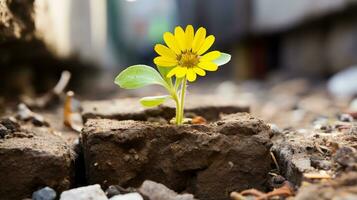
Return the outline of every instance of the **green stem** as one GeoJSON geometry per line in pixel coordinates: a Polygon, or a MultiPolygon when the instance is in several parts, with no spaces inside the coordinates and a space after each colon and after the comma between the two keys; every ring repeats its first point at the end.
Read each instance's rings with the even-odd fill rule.
{"type": "Polygon", "coordinates": [[[186,89],[186,84],[187,82],[186,77],[182,79],[181,88],[180,100],[179,105],[180,105],[179,108],[178,119],[177,124],[179,125],[183,123],[184,113],[184,105],[186,89]]]}
{"type": "Polygon", "coordinates": [[[175,101],[176,106],[176,110],[175,115],[176,113],[175,120],[175,124],[178,124],[179,119],[178,115],[180,111],[179,112],[180,106],[179,100],[176,93],[175,92],[172,96],[174,101],[175,101]]]}

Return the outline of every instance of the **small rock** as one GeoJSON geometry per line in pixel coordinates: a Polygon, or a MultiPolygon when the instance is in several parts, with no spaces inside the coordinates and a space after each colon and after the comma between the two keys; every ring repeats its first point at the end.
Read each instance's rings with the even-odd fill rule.
{"type": "Polygon", "coordinates": [[[12,132],[18,131],[20,129],[20,125],[14,120],[16,119],[9,118],[5,118],[1,120],[0,119],[0,124],[1,124],[6,127],[6,128],[12,132]]]}
{"type": "Polygon", "coordinates": [[[352,66],[348,68],[343,70],[332,76],[329,80],[327,84],[329,92],[338,97],[350,97],[356,94],[357,94],[357,87],[355,87],[357,84],[357,78],[356,80],[357,72],[357,66],[352,66]]]}
{"type": "Polygon", "coordinates": [[[37,115],[34,115],[31,121],[33,125],[41,127],[42,126],[50,127],[48,126],[50,126],[48,122],[46,121],[45,120],[43,116],[39,115],[35,114],[37,115]]]}
{"type": "Polygon", "coordinates": [[[5,137],[8,133],[9,132],[7,128],[1,124],[0,125],[0,138],[5,138],[5,137]]]}
{"type": "Polygon", "coordinates": [[[143,197],[138,193],[128,193],[128,194],[113,196],[115,197],[110,198],[110,200],[143,200],[143,197]]]}
{"type": "Polygon", "coordinates": [[[54,200],[56,197],[57,196],[56,191],[49,187],[44,187],[46,188],[43,188],[34,192],[32,196],[32,200],[54,200]]]}
{"type": "Polygon", "coordinates": [[[324,132],[325,133],[331,133],[333,129],[331,125],[327,124],[315,124],[314,127],[315,130],[319,130],[324,132]]]}
{"type": "Polygon", "coordinates": [[[286,180],[283,176],[279,175],[275,176],[273,176],[270,180],[270,184],[273,188],[277,188],[281,187],[286,180]]]}
{"type": "Polygon", "coordinates": [[[332,165],[332,164],[329,160],[325,160],[320,158],[315,157],[311,157],[311,165],[315,168],[320,169],[327,170],[331,169],[332,165]]]}
{"type": "Polygon", "coordinates": [[[139,189],[139,192],[144,196],[148,197],[149,200],[195,200],[194,196],[191,194],[184,194],[180,195],[173,191],[169,189],[165,186],[162,184],[158,183],[148,180],[144,181],[144,182],[139,189]]]}
{"type": "Polygon", "coordinates": [[[5,118],[0,120],[0,139],[6,138],[5,137],[5,136],[17,131],[20,129],[20,125],[11,119],[9,118],[5,118]]]}
{"type": "Polygon", "coordinates": [[[342,114],[339,116],[339,120],[343,122],[352,122],[353,121],[353,117],[349,114],[344,114],[346,113],[342,114]]]}
{"type": "Polygon", "coordinates": [[[328,133],[332,132],[333,128],[332,127],[329,123],[329,119],[326,117],[321,116],[319,117],[318,117],[312,122],[314,126],[314,129],[317,130],[324,131],[322,132],[328,133]]]}
{"type": "Polygon", "coordinates": [[[91,199],[96,200],[108,200],[108,199],[105,194],[101,188],[99,184],[94,184],[96,185],[92,185],[84,187],[77,188],[66,191],[61,194],[60,199],[61,200],[87,200],[91,199]]]}
{"type": "Polygon", "coordinates": [[[116,186],[112,185],[110,186],[109,186],[105,192],[108,198],[110,198],[117,195],[121,194],[121,193],[116,186]]]}
{"type": "Polygon", "coordinates": [[[354,165],[357,161],[357,155],[356,151],[352,148],[348,147],[341,147],[343,148],[338,149],[335,155],[334,156],[335,161],[340,164],[340,165],[344,167],[348,167],[354,165]]]}
{"type": "Polygon", "coordinates": [[[278,135],[282,133],[281,129],[275,124],[269,124],[271,130],[273,135],[278,135]]]}
{"type": "Polygon", "coordinates": [[[108,198],[110,198],[117,195],[129,193],[135,193],[137,191],[136,188],[130,187],[124,188],[118,185],[110,185],[105,192],[108,198]]]}
{"type": "Polygon", "coordinates": [[[30,121],[36,126],[49,126],[49,123],[46,121],[45,120],[43,116],[33,112],[24,104],[22,103],[18,105],[17,118],[18,119],[24,121],[30,121]]]}

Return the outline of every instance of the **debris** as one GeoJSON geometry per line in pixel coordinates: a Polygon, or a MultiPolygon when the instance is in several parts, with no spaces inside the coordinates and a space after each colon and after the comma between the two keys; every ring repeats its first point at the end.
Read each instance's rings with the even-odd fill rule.
{"type": "Polygon", "coordinates": [[[351,122],[355,119],[352,118],[354,117],[349,114],[343,113],[345,114],[341,114],[339,117],[339,120],[343,122],[351,122]]]}
{"type": "Polygon", "coordinates": [[[329,180],[320,182],[316,184],[305,184],[300,188],[298,193],[295,198],[297,200],[324,200],[328,199],[349,200],[357,199],[357,189],[356,185],[357,181],[357,176],[356,172],[347,172],[349,173],[344,173],[334,179],[329,180]]]}
{"type": "Polygon", "coordinates": [[[34,192],[32,196],[32,200],[54,200],[56,197],[57,196],[56,191],[49,187],[45,187],[41,189],[34,192]]]}
{"type": "Polygon", "coordinates": [[[263,200],[270,199],[274,197],[287,197],[294,196],[295,194],[293,187],[291,183],[287,181],[284,181],[283,186],[280,187],[270,192],[266,193],[260,191],[255,189],[251,189],[245,190],[239,193],[235,192],[232,192],[231,195],[230,195],[233,200],[242,200],[246,199],[243,197],[248,196],[252,196],[256,197],[255,200],[263,200]]]}
{"type": "Polygon", "coordinates": [[[276,158],[273,152],[270,151],[270,156],[271,154],[272,160],[273,160],[276,167],[277,171],[280,171],[280,168],[276,158]]]}
{"type": "Polygon", "coordinates": [[[101,188],[99,184],[94,184],[96,185],[93,185],[77,188],[66,191],[63,192],[60,197],[60,200],[87,200],[91,199],[96,200],[108,200],[108,199],[105,194],[101,188]]]}
{"type": "Polygon", "coordinates": [[[43,116],[39,114],[33,112],[24,104],[22,103],[18,105],[18,109],[17,113],[16,118],[23,121],[31,121],[36,126],[49,126],[49,123],[46,121],[45,120],[43,116]]]}
{"type": "Polygon", "coordinates": [[[81,132],[83,125],[82,115],[80,114],[81,110],[80,102],[74,98],[74,92],[72,91],[68,91],[66,95],[66,98],[64,106],[64,124],[68,127],[69,127],[78,132],[81,132]]]}
{"type": "Polygon", "coordinates": [[[208,121],[204,118],[200,116],[197,116],[193,118],[192,119],[191,123],[194,124],[206,124],[207,122],[208,121]]]}
{"type": "Polygon", "coordinates": [[[54,103],[58,99],[65,89],[69,82],[71,77],[71,73],[68,71],[63,71],[59,80],[55,87],[50,91],[44,95],[40,97],[34,99],[30,97],[26,96],[21,96],[22,100],[25,104],[31,108],[45,108],[49,106],[54,103]]]}
{"type": "Polygon", "coordinates": [[[322,170],[319,172],[314,172],[304,173],[303,175],[305,179],[330,179],[332,178],[329,174],[325,173],[327,172],[322,170]]]}

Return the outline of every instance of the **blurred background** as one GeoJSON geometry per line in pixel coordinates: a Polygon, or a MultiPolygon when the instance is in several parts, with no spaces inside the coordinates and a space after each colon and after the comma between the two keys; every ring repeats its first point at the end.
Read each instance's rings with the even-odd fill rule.
{"type": "Polygon", "coordinates": [[[215,72],[199,80],[193,91],[211,92],[213,84],[222,93],[230,93],[225,90],[238,83],[252,91],[258,87],[272,86],[300,78],[314,85],[327,84],[330,93],[339,96],[352,96],[356,94],[357,80],[356,70],[357,58],[357,0],[295,0],[291,1],[281,0],[60,0],[0,0],[0,95],[2,99],[12,99],[22,95],[34,96],[44,93],[55,86],[63,70],[69,70],[72,74],[70,87],[83,97],[91,99],[111,98],[121,92],[113,83],[113,79],[121,70],[130,65],[140,63],[153,65],[152,61],[155,56],[153,49],[154,43],[162,43],[162,34],[167,31],[173,31],[174,26],[192,24],[196,28],[202,26],[207,28],[209,34],[213,34],[217,37],[213,48],[232,54],[232,61],[215,72]],[[344,70],[349,70],[337,78],[333,76],[344,70]]]}

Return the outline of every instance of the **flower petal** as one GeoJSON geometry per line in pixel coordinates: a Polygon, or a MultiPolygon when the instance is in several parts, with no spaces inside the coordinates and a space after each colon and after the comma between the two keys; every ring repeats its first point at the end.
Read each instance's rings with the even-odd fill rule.
{"type": "Polygon", "coordinates": [[[187,68],[185,67],[180,67],[182,66],[178,67],[179,68],[176,74],[177,79],[178,78],[181,78],[185,76],[187,73],[187,68]]]}
{"type": "Polygon", "coordinates": [[[163,37],[165,42],[169,48],[173,50],[177,55],[181,54],[181,51],[179,46],[173,34],[169,32],[165,32],[163,37]]]}
{"type": "Polygon", "coordinates": [[[194,39],[192,45],[192,50],[193,52],[197,52],[200,48],[204,42],[206,34],[206,29],[202,27],[198,29],[194,37],[194,39]]]}
{"type": "Polygon", "coordinates": [[[212,62],[201,62],[197,64],[199,65],[198,66],[203,69],[209,71],[216,71],[218,69],[218,65],[212,62]]]}
{"type": "Polygon", "coordinates": [[[176,74],[177,70],[178,67],[174,67],[176,68],[172,68],[167,75],[167,78],[170,78],[176,74]]]}
{"type": "Polygon", "coordinates": [[[185,33],[183,29],[179,26],[178,25],[175,29],[175,38],[181,50],[181,51],[185,51],[186,49],[186,42],[185,33]]]}
{"type": "Polygon", "coordinates": [[[185,67],[178,66],[174,68],[167,74],[167,76],[168,78],[173,77],[171,76],[176,75],[177,78],[181,78],[185,76],[187,72],[187,68],[185,67]]]}
{"type": "Polygon", "coordinates": [[[199,55],[203,54],[204,53],[211,47],[215,40],[215,37],[212,35],[211,35],[207,37],[197,53],[199,55]]]}
{"type": "Polygon", "coordinates": [[[156,44],[154,48],[156,52],[160,55],[164,57],[168,57],[171,58],[176,59],[177,56],[176,55],[174,51],[167,47],[161,44],[156,44]]]}
{"type": "Polygon", "coordinates": [[[202,69],[198,67],[194,67],[193,69],[195,73],[201,76],[205,76],[206,74],[206,72],[202,69]]]}
{"type": "Polygon", "coordinates": [[[218,51],[212,51],[204,55],[200,58],[200,61],[212,61],[220,57],[221,53],[218,51]]]}
{"type": "Polygon", "coordinates": [[[154,63],[159,66],[164,67],[170,67],[175,66],[177,65],[177,61],[171,58],[167,57],[160,56],[158,57],[157,57],[154,59],[154,63]]]}
{"type": "Polygon", "coordinates": [[[188,68],[187,71],[187,80],[191,82],[195,81],[197,76],[196,75],[195,71],[191,68],[188,68]]]}
{"type": "Polygon", "coordinates": [[[190,50],[192,47],[192,45],[194,37],[194,30],[192,25],[188,25],[186,28],[185,32],[186,42],[186,46],[187,50],[190,50]]]}

